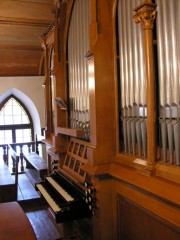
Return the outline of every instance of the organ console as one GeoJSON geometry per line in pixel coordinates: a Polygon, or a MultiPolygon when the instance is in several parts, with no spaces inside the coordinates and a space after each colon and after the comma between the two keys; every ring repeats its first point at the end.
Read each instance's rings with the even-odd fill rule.
{"type": "Polygon", "coordinates": [[[95,190],[88,186],[92,186],[92,184],[84,181],[87,177],[85,173],[81,168],[82,164],[83,166],[87,160],[86,157],[86,143],[78,139],[72,138],[70,142],[69,146],[64,163],[62,168],[56,168],[53,173],[45,177],[44,181],[36,184],[36,190],[40,192],[41,196],[43,197],[50,207],[50,209],[57,223],[60,223],[72,220],[83,218],[91,217],[95,198],[91,198],[91,191],[95,190]],[[76,178],[72,178],[72,171],[73,171],[76,178]],[[67,173],[71,171],[71,175],[67,173]]]}

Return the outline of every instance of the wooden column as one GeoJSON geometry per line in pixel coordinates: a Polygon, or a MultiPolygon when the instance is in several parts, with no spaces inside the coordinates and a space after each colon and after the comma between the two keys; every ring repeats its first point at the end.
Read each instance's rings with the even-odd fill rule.
{"type": "Polygon", "coordinates": [[[53,46],[54,40],[54,22],[51,22],[51,23],[47,29],[41,36],[41,41],[42,41],[41,45],[44,50],[44,59],[45,77],[45,81],[43,85],[45,88],[45,109],[46,127],[46,132],[45,130],[46,138],[52,137],[51,136],[51,135],[53,132],[52,110],[51,101],[52,96],[51,95],[51,91],[50,72],[50,56],[51,50],[53,46]]]}
{"type": "Polygon", "coordinates": [[[98,33],[98,20],[97,5],[97,0],[91,0],[91,16],[90,31],[90,50],[93,47],[97,39],[98,33]]]}
{"type": "Polygon", "coordinates": [[[48,62],[48,56],[49,56],[48,52],[48,48],[46,42],[46,40],[45,39],[41,39],[43,40],[43,44],[41,45],[43,45],[44,53],[45,59],[44,57],[45,65],[44,63],[45,71],[45,81],[43,85],[44,89],[45,87],[45,93],[44,91],[45,97],[44,95],[45,99],[45,114],[46,124],[46,128],[45,133],[46,137],[50,137],[50,111],[49,113],[50,107],[49,90],[50,85],[49,80],[49,75],[48,71],[49,67],[48,62]]]}
{"type": "Polygon", "coordinates": [[[156,120],[155,105],[155,82],[154,67],[153,46],[153,31],[154,21],[156,14],[156,4],[153,4],[151,0],[146,0],[146,1],[136,8],[133,10],[137,13],[134,16],[134,18],[136,23],[141,23],[142,25],[143,32],[144,38],[144,49],[146,65],[146,69],[147,89],[147,137],[148,141],[147,148],[147,154],[148,158],[147,162],[149,170],[153,170],[155,165],[156,159],[156,131],[155,124],[156,120]]]}

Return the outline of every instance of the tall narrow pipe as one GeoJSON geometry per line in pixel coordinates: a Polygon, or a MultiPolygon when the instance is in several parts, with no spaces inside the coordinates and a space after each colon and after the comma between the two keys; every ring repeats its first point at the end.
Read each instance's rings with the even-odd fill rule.
{"type": "Polygon", "coordinates": [[[82,127],[86,128],[87,112],[89,112],[89,100],[88,77],[88,67],[85,56],[89,48],[89,31],[88,31],[90,19],[90,0],[86,0],[82,1],[75,1],[71,17],[70,24],[68,39],[68,58],[69,66],[68,70],[69,82],[69,96],[71,100],[72,104],[70,104],[71,126],[78,128],[82,127]]]}
{"type": "MultiPolygon", "coordinates": [[[[142,128],[135,127],[138,115],[137,112],[133,111],[134,105],[139,106],[140,102],[146,104],[145,89],[145,73],[143,69],[142,71],[142,66],[144,66],[144,54],[142,49],[143,39],[142,33],[139,26],[136,26],[131,16],[132,16],[133,9],[137,4],[141,4],[144,0],[137,0],[133,1],[129,0],[120,0],[118,4],[118,24],[119,36],[120,64],[120,74],[121,96],[122,115],[123,135],[125,150],[125,152],[136,154],[136,145],[141,143],[142,142],[138,136],[138,143],[137,142],[137,138],[136,134],[141,137],[141,132],[136,132],[142,128]],[[140,87],[142,89],[139,91],[140,87]]],[[[138,146],[138,149],[141,149],[141,146],[138,146]]]]}

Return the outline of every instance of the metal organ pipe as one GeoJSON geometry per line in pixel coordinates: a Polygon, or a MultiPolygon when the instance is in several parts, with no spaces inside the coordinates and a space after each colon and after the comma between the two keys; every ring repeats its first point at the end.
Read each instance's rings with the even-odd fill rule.
{"type": "Polygon", "coordinates": [[[85,56],[89,48],[89,34],[90,12],[90,0],[75,0],[70,23],[68,39],[68,55],[69,69],[68,67],[69,75],[69,96],[71,104],[70,105],[70,127],[83,128],[86,135],[85,137],[88,141],[89,137],[89,97],[88,80],[87,61],[85,56]]]}
{"type": "Polygon", "coordinates": [[[121,115],[123,130],[124,152],[130,154],[135,154],[142,155],[146,156],[146,148],[147,143],[146,136],[146,117],[145,113],[146,101],[146,89],[145,76],[144,65],[143,40],[142,31],[139,25],[136,25],[133,20],[133,10],[135,7],[143,2],[143,0],[137,0],[133,1],[129,0],[120,0],[118,4],[118,24],[119,36],[120,62],[119,60],[120,68],[120,73],[121,99],[122,115],[121,115]]]}
{"type": "Polygon", "coordinates": [[[177,53],[176,48],[177,50],[176,43],[176,39],[175,26],[176,28],[174,12],[175,7],[174,5],[174,1],[171,1],[171,3],[169,7],[169,20],[170,27],[169,25],[170,32],[169,34],[171,37],[172,38],[171,41],[172,46],[170,67],[171,79],[173,79],[172,84],[172,92],[175,94],[172,94],[172,103],[178,103],[179,101],[179,94],[177,94],[178,87],[176,90],[176,87],[178,82],[177,65],[177,53]],[[174,88],[174,92],[173,90],[174,88]]]}
{"type": "Polygon", "coordinates": [[[126,154],[127,152],[127,140],[126,133],[127,131],[126,126],[125,109],[125,95],[126,97],[125,90],[125,86],[124,82],[125,78],[125,65],[122,56],[125,56],[124,51],[123,44],[123,40],[122,35],[123,37],[123,14],[121,14],[121,6],[119,2],[118,7],[118,19],[119,23],[122,23],[122,24],[118,24],[119,38],[119,48],[120,50],[119,55],[120,73],[120,78],[121,80],[119,84],[120,84],[121,88],[121,100],[122,116],[121,114],[122,122],[123,133],[124,143],[124,150],[126,154]]]}
{"type": "Polygon", "coordinates": [[[180,79],[179,74],[179,57],[180,53],[178,45],[180,17],[180,2],[177,0],[157,0],[156,2],[158,5],[157,30],[157,45],[158,49],[159,83],[159,88],[160,110],[159,122],[161,131],[162,152],[163,160],[164,162],[168,162],[172,164],[180,165],[180,104],[179,99],[180,87],[179,83],[180,79]]]}
{"type": "Polygon", "coordinates": [[[163,106],[164,106],[164,109],[162,106],[160,109],[160,113],[161,117],[160,120],[161,132],[162,146],[163,152],[162,150],[163,160],[166,161],[166,156],[167,140],[167,135],[165,118],[165,85],[161,82],[163,78],[164,80],[166,75],[165,73],[165,69],[164,64],[159,64],[162,63],[163,63],[165,58],[164,48],[164,43],[163,45],[162,39],[164,39],[164,36],[162,32],[163,26],[163,20],[161,12],[159,10],[161,7],[160,2],[157,2],[158,6],[157,9],[158,13],[157,18],[158,25],[157,30],[158,48],[157,47],[158,52],[158,56],[159,68],[158,67],[159,73],[159,85],[161,90],[163,94],[160,94],[159,97],[160,105],[163,106]]]}

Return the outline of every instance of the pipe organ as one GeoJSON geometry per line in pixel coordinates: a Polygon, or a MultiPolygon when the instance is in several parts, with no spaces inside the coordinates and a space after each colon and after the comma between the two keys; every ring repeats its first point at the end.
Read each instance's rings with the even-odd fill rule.
{"type": "MultiPolygon", "coordinates": [[[[47,114],[47,137],[45,141],[49,167],[49,175],[53,174],[51,163],[56,162],[57,166],[54,172],[63,174],[63,182],[68,175],[68,180],[73,181],[73,186],[80,185],[81,173],[86,177],[82,178],[95,189],[92,206],[95,206],[86,219],[82,219],[83,224],[88,222],[92,230],[90,239],[106,240],[145,239],[179,240],[180,232],[180,193],[180,121],[179,94],[180,90],[179,73],[179,46],[180,2],[175,0],[57,0],[53,2],[55,6],[54,24],[43,36],[43,47],[45,52],[46,102],[47,113],[53,109],[55,118],[52,124],[47,114]],[[67,108],[60,108],[52,103],[55,97],[67,104],[67,108]],[[50,84],[50,69],[53,64],[52,94],[48,95],[50,84]],[[68,144],[73,140],[77,144],[68,151],[68,144]],[[80,160],[83,146],[87,146],[83,156],[83,161],[80,160]],[[71,154],[71,161],[66,157],[71,154]],[[49,61],[50,56],[53,56],[53,60],[49,61]]],[[[80,226],[79,231],[83,230],[76,217],[72,218],[72,226],[80,226]]],[[[66,226],[62,219],[68,219],[65,211],[62,218],[57,221],[66,226]]],[[[81,207],[74,204],[73,211],[80,211],[81,207]]]]}

